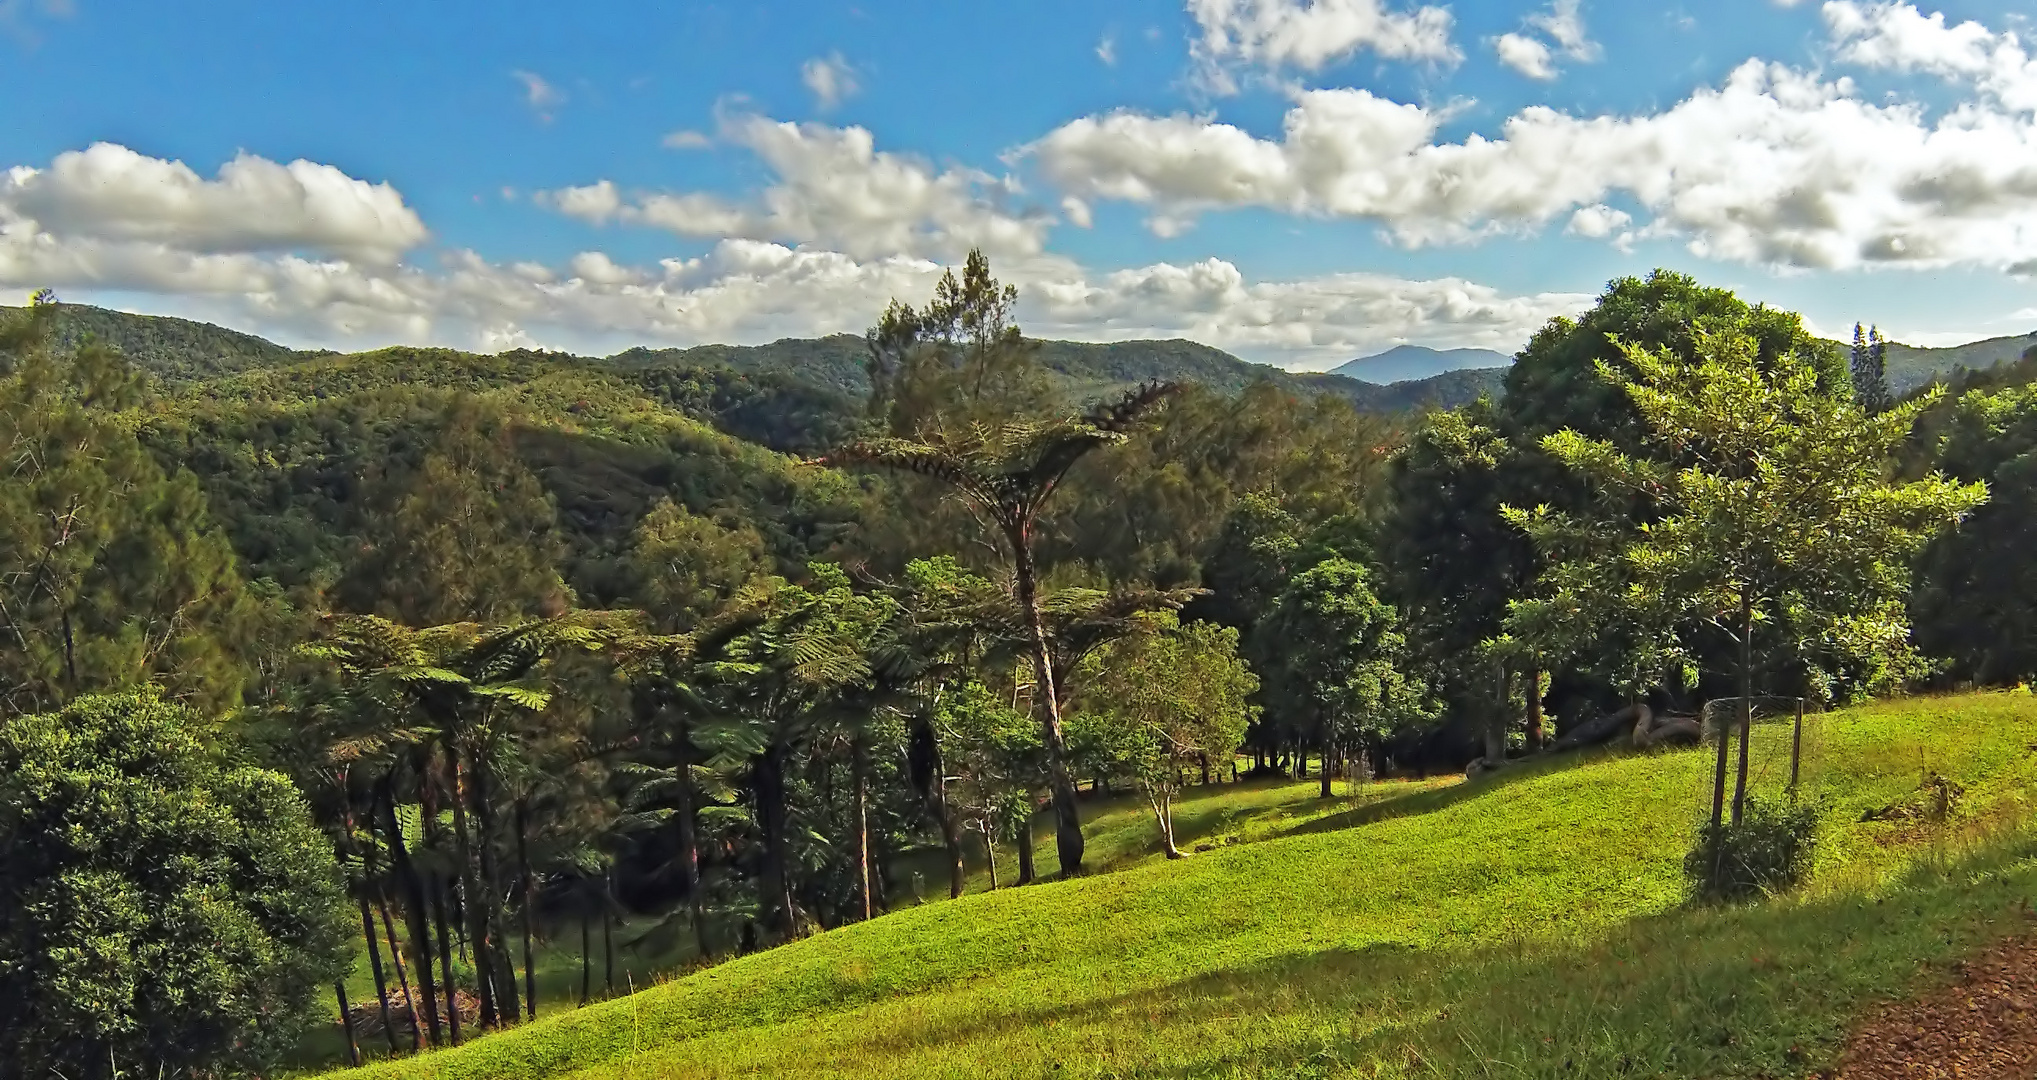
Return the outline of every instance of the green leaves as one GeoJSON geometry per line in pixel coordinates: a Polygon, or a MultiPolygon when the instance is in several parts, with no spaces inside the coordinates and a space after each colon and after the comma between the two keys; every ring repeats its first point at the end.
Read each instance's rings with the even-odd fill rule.
{"type": "Polygon", "coordinates": [[[1625,364],[1598,363],[1599,376],[1624,391],[1646,426],[1635,451],[1567,429],[1543,438],[1541,448],[1600,493],[1599,511],[1579,514],[1509,508],[1505,515],[1551,560],[1539,596],[1512,604],[1507,630],[1558,655],[1576,655],[1610,636],[1624,638],[1625,683],[1639,689],[1693,657],[1693,634],[1706,627],[1736,638],[1758,632],[1771,663],[1789,662],[1812,683],[1843,676],[1855,683],[1896,677],[1912,669],[1900,604],[1908,583],[1908,562],[1932,536],[1955,523],[1986,498],[1985,487],[1933,477],[1906,482],[1893,479],[1891,459],[1931,395],[1872,416],[1794,352],[1764,357],[1758,340],[1740,324],[1710,321],[1689,327],[1692,356],[1615,341],[1625,364]]]}

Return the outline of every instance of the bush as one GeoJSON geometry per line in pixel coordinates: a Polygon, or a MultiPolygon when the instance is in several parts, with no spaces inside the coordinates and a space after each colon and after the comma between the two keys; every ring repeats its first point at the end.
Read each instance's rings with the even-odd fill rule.
{"type": "Polygon", "coordinates": [[[1736,900],[1797,885],[1808,875],[1814,854],[1819,813],[1811,804],[1765,800],[1749,794],[1740,823],[1723,823],[1715,828],[1708,819],[1699,826],[1697,838],[1684,863],[1685,874],[1696,894],[1705,900],[1736,900]]]}
{"type": "Polygon", "coordinates": [[[80,699],[57,713],[18,717],[0,724],[0,1000],[0,1078],[190,1075],[221,1069],[255,1067],[294,1039],[347,959],[343,893],[329,842],[312,822],[300,794],[283,775],[234,763],[219,744],[217,729],[183,706],[140,693],[80,699]]]}

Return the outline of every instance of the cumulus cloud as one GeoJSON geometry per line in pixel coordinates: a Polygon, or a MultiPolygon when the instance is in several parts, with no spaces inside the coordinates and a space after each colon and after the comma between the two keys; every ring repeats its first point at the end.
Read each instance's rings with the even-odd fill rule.
{"type": "Polygon", "coordinates": [[[1546,81],[1555,79],[1558,73],[1554,62],[1557,52],[1573,60],[1588,62],[1599,59],[1601,47],[1588,37],[1581,14],[1581,0],[1554,0],[1549,10],[1529,17],[1525,25],[1541,33],[1541,37],[1512,32],[1501,35],[1494,42],[1495,52],[1502,63],[1529,78],[1546,81]]]}
{"type": "Polygon", "coordinates": [[[1451,42],[1452,16],[1446,7],[1425,6],[1409,11],[1389,9],[1383,0],[1188,0],[1187,8],[1200,32],[1190,49],[1205,87],[1223,94],[1236,91],[1233,71],[1243,66],[1274,73],[1287,69],[1314,72],[1368,50],[1385,59],[1453,62],[1462,56],[1451,42]]]}
{"type": "Polygon", "coordinates": [[[558,88],[537,74],[526,70],[515,70],[510,74],[523,85],[526,104],[541,121],[548,123],[552,120],[556,109],[565,101],[565,95],[558,88]]]}
{"type": "Polygon", "coordinates": [[[1949,25],[1941,12],[1924,15],[1911,4],[1891,2],[1865,4],[1847,0],[1833,0],[1821,8],[1839,58],[1866,67],[1930,74],[1951,81],[1970,84],[1990,101],[2014,112],[2037,112],[2037,64],[2012,30],[1997,34],[1975,21],[1949,25]]]}
{"type": "Polygon", "coordinates": [[[662,228],[682,236],[815,244],[863,259],[901,254],[950,259],[976,246],[994,255],[1027,256],[1040,254],[1053,218],[1047,211],[1016,206],[1022,194],[1015,180],[960,167],[938,168],[917,158],[878,150],[868,129],[782,122],[748,114],[723,118],[720,138],[757,155],[778,177],[753,200],[732,200],[716,194],[649,192],[626,197],[611,180],[546,193],[540,198],[560,211],[592,223],[620,222],[662,228]]]}
{"type": "Polygon", "coordinates": [[[1527,77],[1539,80],[1553,80],[1556,76],[1551,49],[1540,40],[1520,34],[1510,32],[1500,36],[1494,43],[1497,56],[1504,65],[1527,77]]]}
{"type": "Polygon", "coordinates": [[[810,59],[801,66],[802,82],[814,96],[818,107],[823,111],[831,110],[860,90],[857,73],[838,51],[825,56],[810,59]]]}
{"type": "MultiPolygon", "coordinates": [[[[1206,118],[1119,112],[1074,120],[1026,148],[1064,193],[1088,200],[1115,199],[1148,205],[1155,231],[1164,233],[1210,209],[1256,205],[1300,215],[1373,219],[1403,245],[1468,242],[1499,233],[1529,233],[1619,195],[1645,213],[1635,235],[1682,237],[1699,256],[1787,267],[1846,268],[1870,265],[2037,267],[2037,135],[2030,116],[1969,103],[1933,120],[1916,103],[1864,101],[1849,79],[1830,80],[1780,65],[1749,60],[1717,87],[1705,87],[1661,113],[1578,117],[1538,105],[1509,117],[1498,136],[1437,143],[1441,113],[1350,89],[1299,92],[1276,140],[1206,118]]],[[[1970,50],[1938,63],[1999,84],[2002,101],[2010,101],[2017,58],[1999,35],[1978,69],[1970,50]]],[[[1575,223],[1581,235],[1604,220],[1588,215],[1575,223]]]]}
{"type": "Polygon", "coordinates": [[[0,176],[0,229],[12,236],[152,242],[169,249],[204,254],[232,251],[304,251],[369,262],[389,262],[427,238],[425,225],[392,186],[357,180],[329,165],[297,160],[285,165],[243,153],[220,167],[215,178],[207,179],[183,163],[150,157],[114,143],[97,143],[84,150],[61,153],[45,168],[18,166],[0,176]]]}

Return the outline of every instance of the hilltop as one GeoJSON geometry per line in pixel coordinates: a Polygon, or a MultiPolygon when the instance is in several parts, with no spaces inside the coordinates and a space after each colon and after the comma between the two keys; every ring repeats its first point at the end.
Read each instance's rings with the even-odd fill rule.
{"type": "MultiPolygon", "coordinates": [[[[1604,754],[1531,764],[1486,781],[1382,782],[1321,803],[1307,784],[1198,787],[1180,813],[1199,854],[1180,862],[1135,859],[1127,870],[913,906],[443,1052],[350,1074],[378,1078],[705,1076],[1012,1076],[1531,1075],[1797,1075],[1829,1065],[1852,1026],[1877,1003],[1937,984],[1950,961],[2024,925],[2019,912],[2037,889],[2037,842],[2019,813],[2037,793],[2037,698],[2003,694],[1892,702],[1813,719],[1805,795],[1825,809],[1818,877],[1801,895],[1732,909],[1685,908],[1679,866],[1706,784],[1708,753],[1604,754]],[[1896,811],[1917,802],[1920,776],[1945,775],[1964,795],[1942,822],[1896,811]]],[[[1760,728],[1758,784],[1776,792],[1789,728],[1760,728]]]]}

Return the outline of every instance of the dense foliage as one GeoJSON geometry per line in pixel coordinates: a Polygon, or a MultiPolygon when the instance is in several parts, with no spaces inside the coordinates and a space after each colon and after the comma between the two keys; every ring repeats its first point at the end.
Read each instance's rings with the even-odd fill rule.
{"type": "Polygon", "coordinates": [[[13,717],[0,727],[0,859],[9,883],[0,893],[0,999],[0,1076],[101,1078],[260,1063],[289,1040],[346,964],[342,895],[331,846],[313,824],[302,796],[286,776],[232,761],[222,730],[185,707],[139,691],[81,698],[57,712],[13,717]]]}
{"type": "MultiPolygon", "coordinates": [[[[1668,272],[1613,282],[1592,309],[1538,332],[1493,397],[1416,417],[1307,377],[1265,377],[1191,342],[1084,347],[1028,340],[1013,321],[1015,296],[975,254],[923,304],[895,302],[864,337],[586,357],[401,348],[351,356],[274,354],[201,328],[166,325],[129,355],[60,325],[48,299],[10,316],[0,340],[0,442],[19,480],[0,492],[0,737],[65,746],[62,769],[113,771],[170,736],[118,748],[82,733],[123,724],[181,730],[191,776],[236,777],[297,852],[260,869],[297,881],[273,909],[314,928],[187,966],[192,979],[266,981],[214,1016],[218,1033],[264,1018],[264,1035],[108,1043],[123,1072],[256,1059],[283,1038],[330,959],[333,862],[377,988],[371,1009],[392,1052],[450,1044],[540,1015],[531,943],[558,928],[639,914],[702,963],[894,909],[920,866],[939,865],[958,896],[978,855],[1003,884],[1083,873],[1089,793],[1135,788],[1153,811],[1156,850],[1179,857],[1171,809],[1188,788],[1254,772],[1360,782],[1378,773],[1500,767],[1516,755],[1618,735],[1635,700],[1686,713],[1699,697],[1860,697],[1941,676],[2007,682],[2037,674],[2027,533],[2037,402],[2006,368],[1957,397],[1889,402],[1870,349],[1857,372],[1795,317],[1668,272]]],[[[135,1031],[185,1031],[192,998],[135,991],[135,1031]]],[[[1726,738],[1718,734],[1711,867],[1722,866],[1726,738]]],[[[56,954],[31,943],[0,974],[47,969],[56,954]]],[[[38,1008],[64,1009],[70,990],[37,984],[38,1008]]],[[[0,807],[25,822],[29,796],[11,791],[0,807]]],[[[112,810],[92,828],[141,828],[112,810]]]]}

